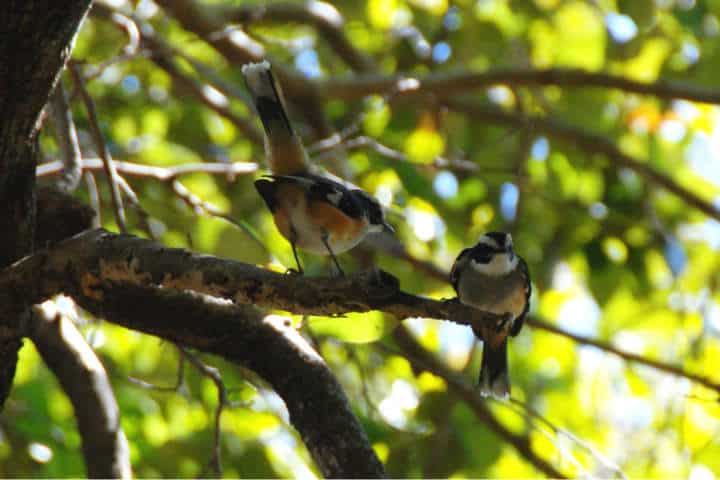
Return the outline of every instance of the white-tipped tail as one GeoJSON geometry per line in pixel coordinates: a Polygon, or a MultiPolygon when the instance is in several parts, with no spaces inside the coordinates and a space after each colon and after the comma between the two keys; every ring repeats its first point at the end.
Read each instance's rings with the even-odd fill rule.
{"type": "Polygon", "coordinates": [[[241,70],[246,80],[248,87],[255,96],[262,96],[275,97],[276,91],[273,85],[273,79],[271,71],[271,65],[266,59],[261,62],[244,64],[241,70]]]}
{"type": "Polygon", "coordinates": [[[284,99],[280,86],[276,81],[272,72],[270,63],[266,61],[246,64],[242,68],[248,90],[253,98],[256,110],[262,122],[266,135],[266,149],[270,168],[274,175],[296,174],[307,170],[306,155],[300,140],[295,133],[287,114],[284,99]]]}

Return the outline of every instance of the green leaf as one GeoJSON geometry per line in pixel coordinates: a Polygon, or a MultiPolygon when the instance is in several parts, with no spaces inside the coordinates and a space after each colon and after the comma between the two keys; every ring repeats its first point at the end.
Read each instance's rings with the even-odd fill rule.
{"type": "Polygon", "coordinates": [[[328,336],[351,343],[367,343],[377,341],[396,326],[398,322],[392,317],[379,312],[369,312],[360,314],[352,313],[343,318],[323,317],[311,317],[307,323],[314,334],[328,336]]]}

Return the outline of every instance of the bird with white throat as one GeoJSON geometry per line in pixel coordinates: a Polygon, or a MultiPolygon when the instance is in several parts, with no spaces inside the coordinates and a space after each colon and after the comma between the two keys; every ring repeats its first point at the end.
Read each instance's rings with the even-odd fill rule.
{"type": "Polygon", "coordinates": [[[483,341],[483,353],[479,379],[480,393],[484,396],[491,395],[498,398],[509,398],[510,386],[507,357],[507,336],[516,336],[520,331],[528,311],[531,293],[531,284],[529,272],[525,261],[515,253],[511,235],[504,232],[488,232],[481,236],[475,246],[465,249],[459,254],[452,267],[450,280],[461,303],[481,311],[490,313],[499,317],[497,325],[472,325],[475,335],[483,341]]]}

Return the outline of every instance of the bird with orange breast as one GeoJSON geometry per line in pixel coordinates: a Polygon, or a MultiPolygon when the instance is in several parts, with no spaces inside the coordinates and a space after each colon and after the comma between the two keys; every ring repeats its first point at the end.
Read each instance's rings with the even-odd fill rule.
{"type": "Polygon", "coordinates": [[[324,174],[313,173],[310,168],[307,154],[300,138],[294,131],[287,114],[281,89],[273,74],[269,62],[244,64],[242,72],[265,131],[265,149],[272,174],[255,181],[255,187],[272,214],[279,232],[290,242],[299,273],[304,273],[298,257],[297,248],[317,254],[330,256],[340,275],[343,271],[335,255],[355,248],[369,233],[384,231],[393,232],[393,228],[386,222],[382,208],[377,200],[367,192],[324,174]]]}

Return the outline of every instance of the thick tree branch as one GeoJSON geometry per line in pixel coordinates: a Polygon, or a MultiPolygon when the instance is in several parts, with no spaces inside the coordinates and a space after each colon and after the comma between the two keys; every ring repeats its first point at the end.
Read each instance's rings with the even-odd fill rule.
{"type": "Polygon", "coordinates": [[[132,477],[129,446],[120,424],[120,412],[107,375],[100,361],[70,320],[49,308],[35,308],[29,328],[30,336],[48,368],[53,371],[73,406],[82,442],[82,448],[86,469],[86,473],[89,478],[117,478],[128,479],[132,477]]]}
{"type": "MultiPolygon", "coordinates": [[[[452,301],[440,301],[412,295],[401,291],[394,279],[381,272],[368,272],[341,278],[306,277],[280,274],[242,263],[189,252],[181,249],[167,249],[151,241],[127,235],[112,234],[102,229],[83,233],[50,249],[27,258],[0,273],[0,308],[8,309],[20,302],[38,303],[57,293],[80,290],[85,296],[102,298],[103,290],[117,284],[160,287],[170,290],[190,290],[264,308],[290,311],[297,314],[320,315],[341,315],[352,312],[383,311],[400,319],[417,317],[432,318],[468,325],[493,320],[491,316],[452,301]]],[[[678,367],[620,350],[605,342],[575,335],[545,322],[531,318],[527,322],[536,328],[567,337],[580,343],[592,345],[628,360],[689,379],[719,392],[720,385],[704,376],[686,372],[678,367]]]]}
{"type": "Polygon", "coordinates": [[[352,412],[344,392],[322,360],[286,320],[275,316],[266,317],[253,307],[233,305],[226,301],[192,293],[117,284],[102,291],[102,298],[98,298],[99,290],[88,291],[88,296],[77,290],[73,296],[80,306],[97,316],[117,324],[217,355],[253,370],[266,380],[283,399],[288,409],[292,425],[296,428],[323,475],[327,477],[354,477],[379,478],[385,473],[358,421],[352,412]]]}
{"type": "Polygon", "coordinates": [[[319,315],[340,315],[352,312],[384,311],[399,319],[422,317],[450,320],[457,323],[471,325],[494,320],[492,316],[453,301],[439,301],[409,294],[400,290],[396,279],[383,272],[367,272],[340,278],[310,277],[281,274],[239,262],[191,253],[185,250],[166,248],[154,242],[128,235],[110,233],[102,229],[83,233],[17,263],[0,275],[0,308],[7,308],[21,301],[37,303],[56,293],[80,291],[85,296],[102,300],[104,289],[120,284],[180,291],[189,290],[263,308],[290,311],[296,314],[319,315]]]}
{"type": "Polygon", "coordinates": [[[618,76],[575,69],[550,69],[542,70],[523,68],[491,69],[485,72],[468,72],[468,71],[433,73],[424,76],[404,75],[355,75],[342,78],[333,78],[317,82],[319,88],[324,96],[348,100],[357,99],[373,94],[383,94],[396,89],[399,83],[408,79],[416,80],[415,87],[400,90],[397,96],[409,96],[428,93],[444,97],[501,84],[512,86],[542,86],[553,85],[563,87],[596,87],[617,89],[633,93],[652,95],[662,98],[687,100],[706,103],[720,104],[720,90],[671,81],[641,82],[618,76]]]}
{"type": "MultiPolygon", "coordinates": [[[[49,0],[6,0],[0,10],[0,23],[3,33],[0,45],[0,109],[0,217],[0,269],[32,251],[35,222],[35,166],[37,162],[36,132],[41,112],[48,100],[70,51],[73,39],[90,5],[90,0],[75,0],[64,2],[49,0]]],[[[20,322],[30,314],[26,305],[17,305],[13,311],[5,309],[0,318],[0,409],[4,403],[12,384],[20,341],[20,322]]]]}
{"type": "Polygon", "coordinates": [[[475,121],[480,120],[494,123],[507,125],[517,128],[525,128],[529,123],[535,132],[568,141],[586,152],[603,154],[618,167],[628,168],[636,173],[648,182],[663,188],[677,196],[689,205],[716,219],[720,219],[720,210],[709,202],[688,189],[682,186],[669,176],[654,169],[645,162],[623,152],[609,139],[600,135],[590,133],[556,119],[534,116],[522,116],[484,105],[468,99],[448,99],[443,101],[448,108],[471,115],[475,121]]]}
{"type": "MultiPolygon", "coordinates": [[[[152,249],[157,255],[165,249],[154,243],[125,235],[115,235],[99,230],[84,233],[63,242],[50,250],[27,258],[0,274],[17,273],[13,281],[0,286],[0,309],[12,309],[16,303],[37,303],[61,291],[71,294],[81,306],[95,315],[136,330],[156,335],[171,341],[222,356],[254,370],[269,382],[286,402],[291,419],[324,475],[331,477],[378,477],[384,475],[383,469],[354,415],[341,388],[323,362],[294,330],[277,317],[266,318],[254,308],[235,306],[226,301],[188,292],[192,285],[179,285],[186,280],[195,285],[199,277],[187,270],[174,286],[167,284],[160,289],[144,282],[137,283],[129,277],[124,282],[111,273],[104,285],[96,284],[88,268],[93,263],[99,272],[110,265],[100,258],[106,254],[119,260],[122,256],[128,261],[137,251],[145,260],[152,249]],[[31,293],[22,291],[19,284],[41,278],[43,271],[51,274],[36,284],[31,293]],[[80,252],[86,248],[95,249],[96,259],[84,258],[80,252]],[[102,238],[119,240],[117,244],[104,243],[102,238]],[[119,248],[119,258],[110,252],[119,248]]],[[[180,250],[176,250],[162,261],[176,262],[203,258],[180,250]]],[[[238,264],[230,267],[228,280],[232,283],[233,271],[264,271],[248,265],[238,264]]],[[[222,260],[205,257],[214,273],[222,276],[222,260]]],[[[272,273],[280,279],[290,277],[272,273]]],[[[207,291],[214,290],[210,282],[207,291]]]]}

